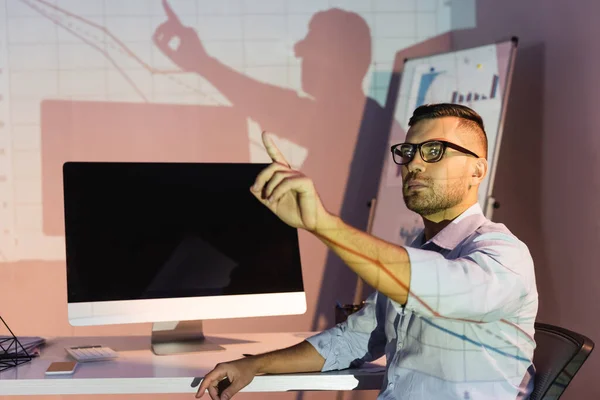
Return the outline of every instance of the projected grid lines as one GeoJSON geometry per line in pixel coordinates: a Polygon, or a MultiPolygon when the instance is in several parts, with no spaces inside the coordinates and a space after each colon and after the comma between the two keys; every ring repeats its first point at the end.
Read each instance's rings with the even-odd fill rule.
{"type": "MultiPolygon", "coordinates": [[[[6,187],[2,200],[8,220],[15,221],[6,236],[10,239],[0,246],[18,247],[4,252],[14,254],[8,258],[17,260],[24,256],[52,260],[64,259],[63,238],[45,237],[40,230],[41,212],[39,157],[40,145],[40,103],[43,99],[211,105],[230,106],[229,100],[201,76],[181,71],[152,44],[152,33],[166,18],[160,0],[126,2],[111,0],[94,0],[83,2],[68,0],[16,0],[0,2],[3,18],[0,33],[4,51],[2,80],[0,108],[4,134],[8,139],[2,141],[5,162],[0,164],[6,187]],[[16,187],[19,195],[12,197],[16,187]]],[[[310,20],[315,13],[334,7],[358,12],[370,26],[374,51],[370,69],[363,83],[365,93],[374,95],[380,103],[387,88],[384,79],[373,78],[378,72],[385,79],[395,52],[431,35],[440,33],[450,28],[450,21],[442,21],[447,14],[442,3],[435,1],[367,2],[345,1],[290,1],[189,2],[173,0],[172,5],[184,24],[196,29],[207,52],[225,64],[259,81],[301,91],[301,65],[294,52],[294,45],[307,34],[310,20]],[[386,26],[389,15],[406,22],[401,28],[386,26]]],[[[249,121],[248,135],[253,138],[260,127],[249,121]]],[[[249,150],[255,158],[254,141],[249,150]]]]}

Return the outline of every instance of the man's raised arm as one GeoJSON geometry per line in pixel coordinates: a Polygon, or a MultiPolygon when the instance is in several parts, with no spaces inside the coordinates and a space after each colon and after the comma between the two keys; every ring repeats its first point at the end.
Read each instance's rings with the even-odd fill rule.
{"type": "Polygon", "coordinates": [[[313,233],[332,249],[350,268],[375,289],[397,303],[404,305],[422,314],[462,320],[466,322],[482,322],[516,316],[527,294],[534,289],[533,263],[526,246],[506,232],[492,232],[480,236],[465,252],[463,257],[453,260],[447,260],[437,252],[398,246],[356,229],[325,209],[311,179],[300,172],[292,169],[267,133],[263,133],[263,141],[273,163],[260,173],[251,189],[256,198],[290,226],[305,229],[313,233]]]}

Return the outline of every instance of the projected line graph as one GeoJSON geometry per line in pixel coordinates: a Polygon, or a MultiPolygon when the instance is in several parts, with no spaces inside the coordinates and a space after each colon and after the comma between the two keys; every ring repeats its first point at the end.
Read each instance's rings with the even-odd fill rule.
{"type": "MultiPolygon", "coordinates": [[[[392,261],[388,259],[385,263],[368,254],[364,253],[351,244],[343,244],[332,239],[330,234],[326,231],[319,234],[320,239],[329,244],[345,259],[352,260],[350,265],[362,265],[366,264],[386,275],[400,289],[398,293],[405,293],[432,315],[425,315],[422,310],[418,312],[411,309],[411,312],[417,314],[420,322],[444,334],[449,339],[440,342],[432,338],[435,347],[453,352],[470,353],[472,349],[474,354],[479,354],[475,349],[483,350],[487,353],[494,353],[500,357],[495,359],[498,363],[507,362],[506,366],[514,371],[515,377],[520,376],[530,363],[529,359],[524,349],[535,343],[533,336],[516,323],[503,318],[492,322],[494,329],[500,329],[499,325],[503,325],[509,328],[501,330],[501,336],[494,334],[490,336],[486,334],[488,340],[482,340],[477,331],[489,333],[486,322],[480,320],[444,315],[436,310],[435,304],[442,303],[441,296],[430,294],[426,300],[420,293],[416,293],[396,275],[397,271],[392,271],[392,266],[405,264],[404,259],[392,261]],[[517,344],[522,340],[529,344],[522,348],[517,344]],[[506,338],[511,338],[515,343],[509,342],[506,338]]],[[[463,362],[464,376],[471,374],[479,376],[477,371],[478,365],[463,362]]],[[[420,342],[422,346],[429,346],[420,336],[416,340],[420,342]]],[[[380,307],[381,303],[370,303],[370,307],[380,307]]],[[[377,311],[371,309],[368,315],[374,315],[377,311]]],[[[415,332],[425,333],[417,327],[415,332]]],[[[406,330],[398,325],[397,330],[406,330]]],[[[385,317],[389,321],[390,313],[385,317]]]]}
{"type": "MultiPolygon", "coordinates": [[[[46,235],[42,228],[44,207],[42,199],[40,160],[41,154],[41,132],[40,101],[44,99],[123,101],[130,103],[165,103],[218,106],[228,106],[227,100],[215,91],[205,90],[200,78],[184,71],[171,68],[169,63],[154,67],[151,52],[140,54],[134,48],[137,43],[121,37],[102,23],[95,22],[45,0],[15,0],[0,7],[0,103],[0,218],[2,222],[0,233],[0,262],[31,259],[64,260],[64,240],[62,236],[46,235]],[[31,62],[27,55],[34,43],[43,50],[43,55],[31,62]],[[67,53],[59,51],[63,43],[71,47],[76,42],[75,51],[67,53]],[[11,17],[16,21],[24,15],[28,20],[28,24],[11,24],[11,17]],[[73,68],[64,67],[74,61],[78,65],[73,68]],[[41,26],[32,32],[26,26],[41,26]],[[88,61],[91,53],[97,53],[92,62],[88,61]],[[84,81],[79,76],[93,77],[84,81]],[[66,63],[60,58],[68,55],[66,63]],[[68,35],[75,39],[67,39],[68,35]]],[[[149,50],[154,46],[149,33],[146,42],[149,50]]],[[[153,22],[144,14],[151,28],[153,22]]]]}
{"type": "Polygon", "coordinates": [[[81,40],[104,56],[124,78],[143,101],[148,102],[148,98],[117,60],[109,51],[113,51],[137,63],[141,69],[152,75],[165,75],[174,83],[208,99],[217,104],[223,103],[211,95],[178,79],[171,75],[184,74],[190,74],[179,69],[167,70],[155,68],[142,59],[121,40],[105,27],[44,0],[19,0],[43,16],[81,40]],[[97,33],[92,33],[93,29],[97,33]]]}
{"type": "MultiPolygon", "coordinates": [[[[514,358],[519,361],[527,362],[530,361],[526,358],[518,355],[512,354],[497,347],[491,346],[487,344],[480,342],[470,338],[466,335],[455,332],[436,324],[430,320],[426,318],[421,319],[427,324],[446,333],[475,346],[484,348],[491,351],[495,352],[505,357],[514,358]]],[[[511,344],[510,350],[514,350],[514,348],[511,344]]]]}
{"type": "MultiPolygon", "coordinates": [[[[93,0],[84,3],[40,0],[13,0],[5,3],[0,0],[0,38],[1,66],[10,73],[1,76],[0,94],[4,99],[0,123],[6,126],[0,147],[5,156],[0,156],[0,217],[4,221],[0,237],[1,261],[38,260],[64,260],[64,239],[57,231],[47,230],[46,216],[57,214],[47,207],[55,207],[55,203],[47,202],[48,170],[47,160],[59,157],[48,153],[49,143],[67,140],[42,127],[49,121],[42,105],[50,103],[71,102],[75,105],[95,103],[102,109],[118,105],[127,109],[138,104],[146,105],[149,113],[160,105],[163,112],[155,115],[168,119],[170,115],[188,107],[186,113],[191,118],[175,121],[189,126],[184,135],[196,135],[193,140],[206,140],[197,135],[200,123],[191,119],[192,115],[205,122],[227,114],[218,126],[236,137],[236,150],[242,144],[243,161],[248,157],[253,162],[261,162],[265,151],[254,138],[263,130],[256,122],[241,114],[215,86],[201,75],[178,69],[153,43],[153,32],[163,20],[164,15],[154,15],[145,7],[134,7],[119,1],[108,2],[93,0]]],[[[251,42],[252,29],[248,29],[224,40],[228,46],[226,51],[216,50],[215,55],[224,64],[252,78],[252,62],[236,56],[236,52],[245,50],[240,44],[251,42]]],[[[270,56],[271,63],[261,63],[260,68],[278,72],[285,70],[288,82],[296,83],[297,71],[290,66],[286,54],[279,54],[279,48],[273,45],[273,49],[260,49],[266,53],[273,52],[281,58],[270,56]]],[[[308,155],[308,149],[280,136],[283,150],[292,156],[294,162],[300,167],[308,155]]],[[[120,137],[132,143],[142,143],[134,135],[159,135],[162,125],[156,124],[149,129],[137,128],[141,132],[120,137]]],[[[177,154],[169,153],[164,146],[155,154],[168,154],[172,158],[183,158],[195,148],[191,146],[177,154]]],[[[252,16],[259,11],[251,9],[226,10],[226,14],[252,16]]],[[[211,32],[229,32],[235,24],[211,28],[211,32]]],[[[271,81],[270,77],[263,77],[263,81],[285,87],[286,83],[271,81]]],[[[131,119],[122,119],[120,128],[131,123],[131,119]]],[[[80,141],[90,134],[84,134],[73,140],[80,141]]],[[[310,14],[301,14],[308,24],[310,14]]],[[[202,10],[195,9],[196,17],[202,15],[202,10]]],[[[280,16],[281,20],[287,20],[286,12],[280,16]]],[[[106,117],[114,124],[113,114],[106,117]]],[[[207,40],[207,45],[214,45],[214,41],[207,40]]],[[[180,137],[185,133],[175,130],[180,137]]],[[[111,132],[121,131],[112,127],[111,132]]]]}
{"type": "MultiPolygon", "coordinates": [[[[375,267],[389,277],[398,287],[407,292],[407,296],[413,297],[419,303],[435,318],[478,324],[484,324],[485,321],[466,318],[450,317],[441,314],[429,303],[422,298],[417,294],[410,290],[406,283],[403,282],[382,262],[347,246],[331,239],[324,234],[319,234],[320,239],[360,259],[375,267]]],[[[524,336],[522,337],[533,343],[534,339],[531,335],[518,325],[505,319],[501,319],[500,322],[514,328],[524,336]]],[[[386,264],[390,265],[397,264],[402,264],[402,262],[395,262],[386,264]]]]}

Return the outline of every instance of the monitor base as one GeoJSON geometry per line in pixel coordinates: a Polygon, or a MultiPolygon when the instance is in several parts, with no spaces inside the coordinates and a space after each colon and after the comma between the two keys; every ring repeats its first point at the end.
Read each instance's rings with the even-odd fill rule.
{"type": "Polygon", "coordinates": [[[200,320],[190,321],[158,322],[153,323],[151,341],[151,349],[155,355],[169,355],[185,353],[209,351],[223,351],[225,348],[206,339],[203,332],[202,321],[200,320]]]}

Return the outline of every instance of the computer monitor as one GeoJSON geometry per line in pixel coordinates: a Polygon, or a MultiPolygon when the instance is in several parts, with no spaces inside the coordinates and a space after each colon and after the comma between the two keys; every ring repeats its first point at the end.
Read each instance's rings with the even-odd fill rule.
{"type": "Polygon", "coordinates": [[[306,309],[297,231],[284,223],[252,195],[250,188],[257,176],[269,164],[227,163],[66,162],[63,167],[66,255],[69,323],[74,326],[153,322],[152,348],[156,355],[221,348],[205,341],[200,321],[211,319],[302,314],[306,309]]]}

